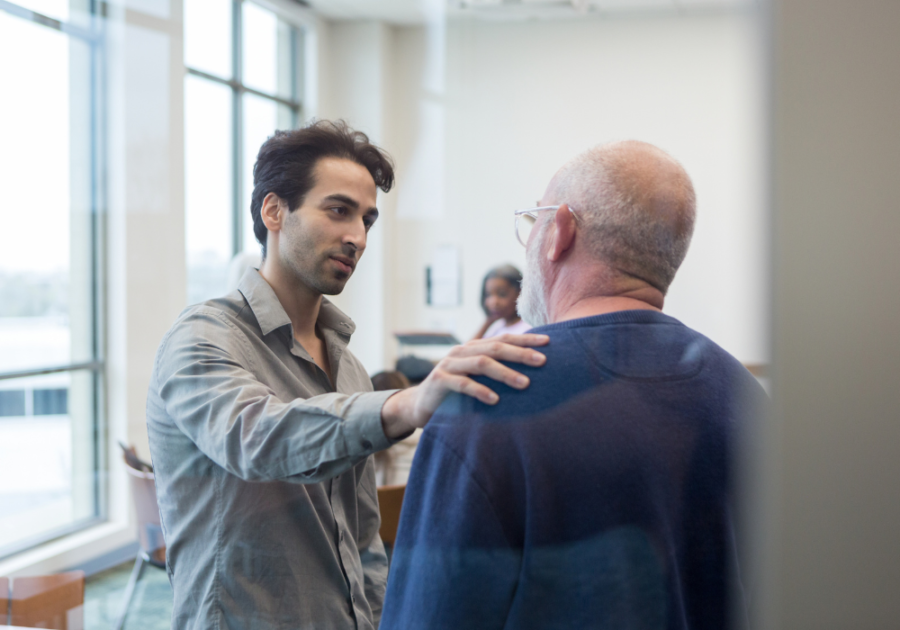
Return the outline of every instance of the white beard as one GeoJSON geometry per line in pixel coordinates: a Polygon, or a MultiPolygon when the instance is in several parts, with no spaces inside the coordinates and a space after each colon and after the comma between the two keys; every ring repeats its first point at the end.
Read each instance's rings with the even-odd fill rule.
{"type": "Polygon", "coordinates": [[[541,253],[543,248],[546,232],[544,228],[534,239],[531,249],[527,251],[525,272],[523,276],[521,293],[517,301],[517,310],[521,318],[534,327],[550,324],[548,304],[546,297],[546,286],[541,267],[541,253]]]}

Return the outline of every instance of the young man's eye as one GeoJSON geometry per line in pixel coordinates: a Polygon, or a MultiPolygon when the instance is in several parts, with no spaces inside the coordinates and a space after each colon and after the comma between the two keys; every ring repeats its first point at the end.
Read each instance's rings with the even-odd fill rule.
{"type": "Polygon", "coordinates": [[[340,216],[345,216],[347,213],[347,208],[343,206],[335,206],[330,208],[331,211],[336,214],[340,216]]]}

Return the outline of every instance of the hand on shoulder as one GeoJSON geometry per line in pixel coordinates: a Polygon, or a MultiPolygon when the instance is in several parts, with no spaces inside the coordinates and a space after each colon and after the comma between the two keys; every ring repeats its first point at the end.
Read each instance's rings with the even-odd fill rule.
{"type": "Polygon", "coordinates": [[[495,404],[500,399],[493,390],[473,380],[471,376],[485,376],[517,389],[525,389],[529,384],[528,378],[501,363],[503,361],[535,366],[542,366],[547,357],[531,348],[547,345],[549,336],[537,334],[505,334],[489,339],[476,339],[453,348],[447,356],[438,363],[429,375],[420,385],[398,392],[387,400],[382,409],[382,422],[386,437],[396,438],[417,428],[424,427],[434,412],[449,393],[458,392],[472,397],[487,404],[495,404]]]}

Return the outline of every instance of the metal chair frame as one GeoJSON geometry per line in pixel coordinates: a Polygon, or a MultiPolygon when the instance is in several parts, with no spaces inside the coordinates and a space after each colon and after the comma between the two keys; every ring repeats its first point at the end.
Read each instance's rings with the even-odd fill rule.
{"type": "Polygon", "coordinates": [[[126,589],[121,611],[114,628],[120,630],[124,627],[132,597],[137,584],[141,577],[146,564],[164,570],[166,569],[165,561],[153,556],[161,552],[165,557],[165,545],[163,541],[158,508],[155,502],[155,478],[152,472],[136,469],[126,461],[126,470],[130,476],[133,501],[137,510],[138,528],[140,549],[135,561],[126,589]],[[152,486],[153,509],[150,509],[148,497],[139,495],[148,493],[152,486]]]}

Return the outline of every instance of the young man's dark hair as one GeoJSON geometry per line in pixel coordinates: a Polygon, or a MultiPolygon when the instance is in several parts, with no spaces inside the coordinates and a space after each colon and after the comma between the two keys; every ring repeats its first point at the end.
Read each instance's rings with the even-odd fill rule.
{"type": "Polygon", "coordinates": [[[254,188],[251,201],[251,214],[254,226],[254,235],[262,247],[263,259],[266,254],[266,241],[268,231],[261,218],[261,207],[267,194],[274,193],[287,202],[291,213],[303,203],[305,195],[315,184],[313,173],[316,165],[320,159],[328,157],[349,159],[365,167],[372,176],[377,187],[387,193],[393,185],[394,177],[392,160],[384,151],[371,143],[365,133],[351,129],[343,120],[333,121],[316,121],[301,129],[276,131],[260,148],[254,168],[254,188]]]}

